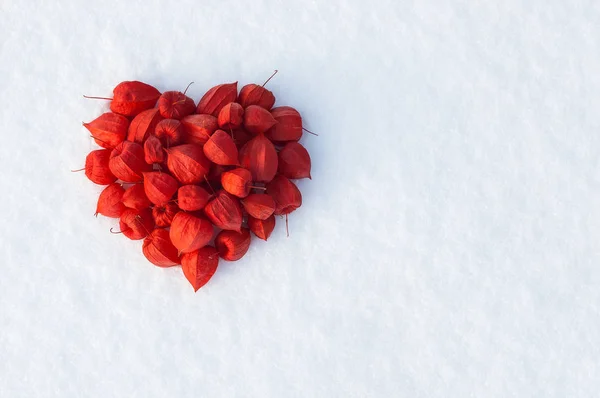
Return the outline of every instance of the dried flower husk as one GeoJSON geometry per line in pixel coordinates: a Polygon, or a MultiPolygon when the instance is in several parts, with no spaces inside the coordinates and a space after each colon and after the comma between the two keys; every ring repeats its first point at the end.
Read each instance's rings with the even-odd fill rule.
{"type": "Polygon", "coordinates": [[[177,180],[182,184],[186,185],[193,184],[197,184],[203,181],[210,169],[211,164],[204,154],[202,146],[195,144],[185,144],[167,149],[167,166],[177,180]]]}
{"type": "Polygon", "coordinates": [[[242,223],[242,210],[238,199],[232,195],[222,190],[217,193],[215,198],[208,202],[204,209],[204,211],[209,220],[217,227],[224,230],[229,230],[240,231],[242,223]]]}
{"type": "Polygon", "coordinates": [[[221,165],[238,165],[238,150],[235,143],[229,134],[222,130],[216,130],[203,147],[203,151],[206,157],[213,163],[221,165]]]}
{"type": "Polygon", "coordinates": [[[248,226],[251,231],[259,238],[263,240],[267,241],[275,227],[275,217],[272,215],[264,220],[257,219],[251,216],[248,217],[248,226]]]}
{"type": "Polygon", "coordinates": [[[167,203],[163,205],[157,205],[152,208],[152,214],[155,221],[157,227],[166,228],[170,226],[175,215],[180,212],[180,208],[174,203],[167,203]]]}
{"type": "Polygon", "coordinates": [[[184,253],[181,257],[182,270],[186,278],[195,290],[193,291],[197,291],[202,287],[212,278],[218,266],[219,258],[219,253],[213,246],[206,246],[195,251],[188,253],[184,253]]]}
{"type": "Polygon", "coordinates": [[[231,102],[222,108],[218,115],[218,124],[220,128],[225,130],[236,129],[241,127],[243,122],[244,108],[240,104],[235,102],[231,102]]]}
{"type": "Polygon", "coordinates": [[[85,174],[88,179],[97,184],[102,185],[106,185],[116,181],[117,178],[111,173],[109,166],[110,155],[112,151],[109,149],[92,150],[86,157],[85,166],[85,174]]]}
{"type": "Polygon", "coordinates": [[[247,169],[251,172],[253,181],[262,182],[268,182],[272,180],[277,172],[278,164],[277,152],[272,142],[266,138],[263,134],[259,134],[243,146],[239,152],[239,158],[241,166],[247,169]]]}
{"type": "Polygon", "coordinates": [[[161,164],[165,162],[166,158],[166,153],[160,140],[156,136],[152,135],[145,140],[144,145],[144,159],[146,163],[151,164],[161,164]]]}
{"type": "Polygon", "coordinates": [[[111,149],[123,142],[126,137],[130,121],[126,117],[115,113],[108,112],[99,116],[99,117],[88,123],[83,123],[84,127],[86,127],[98,145],[104,148],[111,149]]]}
{"type": "Polygon", "coordinates": [[[100,214],[112,218],[119,218],[126,208],[122,202],[122,198],[125,191],[121,185],[117,183],[113,183],[109,185],[100,193],[98,201],[95,215],[100,214]]]}
{"type": "Polygon", "coordinates": [[[294,179],[311,178],[311,159],[307,150],[300,144],[297,142],[293,141],[287,143],[278,154],[278,173],[290,179],[294,179]]]}
{"type": "Polygon", "coordinates": [[[167,119],[175,119],[179,120],[194,113],[196,107],[194,101],[183,93],[178,91],[167,91],[161,95],[158,101],[158,106],[160,114],[167,119]]]}
{"type": "Polygon", "coordinates": [[[170,239],[174,246],[182,253],[187,253],[197,250],[206,245],[212,240],[213,234],[213,227],[210,221],[190,214],[182,211],[173,218],[170,228],[170,239]]]}
{"type": "Polygon", "coordinates": [[[129,126],[127,136],[127,140],[141,144],[143,144],[148,137],[153,134],[158,123],[164,119],[160,114],[158,108],[154,108],[143,111],[134,117],[129,126]]]}
{"type": "Polygon", "coordinates": [[[152,204],[146,195],[143,184],[134,184],[125,191],[122,198],[122,202],[127,208],[138,210],[142,210],[151,206],[152,204]]]}
{"type": "Polygon", "coordinates": [[[160,267],[169,267],[177,265],[179,262],[179,257],[177,248],[171,242],[168,231],[160,228],[155,228],[145,239],[142,247],[143,253],[148,260],[153,264],[160,267]]]}
{"type": "Polygon", "coordinates": [[[146,195],[152,203],[158,206],[162,206],[169,202],[178,189],[179,188],[179,184],[175,178],[166,173],[160,172],[147,172],[143,174],[143,183],[146,195]]]}
{"type": "Polygon", "coordinates": [[[159,138],[164,148],[169,148],[181,144],[183,141],[184,132],[183,127],[180,121],[175,119],[165,119],[158,123],[155,129],[154,135],[159,138]]]}
{"type": "Polygon", "coordinates": [[[141,181],[143,177],[143,173],[151,170],[151,166],[145,162],[144,149],[142,146],[134,142],[124,141],[116,147],[112,151],[109,163],[109,167],[112,173],[119,179],[125,182],[137,182],[141,181]]]}
{"type": "Polygon", "coordinates": [[[154,229],[155,223],[150,207],[141,210],[127,209],[121,214],[119,226],[122,233],[131,240],[139,240],[144,238],[154,229]]]}
{"type": "Polygon", "coordinates": [[[278,123],[268,130],[265,134],[272,141],[277,142],[298,141],[302,136],[302,120],[301,116],[297,110],[288,106],[282,106],[271,109],[271,113],[273,117],[278,123]]]}
{"type": "Polygon", "coordinates": [[[271,216],[274,212],[276,205],[274,199],[270,195],[266,194],[251,194],[245,198],[241,200],[242,205],[246,211],[250,216],[259,220],[265,220],[271,216]]]}
{"type": "Polygon", "coordinates": [[[250,231],[246,228],[242,228],[239,232],[227,230],[222,231],[215,237],[215,246],[222,259],[229,261],[236,261],[242,258],[248,251],[251,241],[250,231]]]}
{"type": "Polygon", "coordinates": [[[301,206],[302,202],[302,197],[300,191],[292,181],[285,177],[278,174],[271,182],[266,185],[267,193],[272,196],[276,204],[274,215],[284,215],[292,212],[301,206]]]}
{"type": "Polygon", "coordinates": [[[240,198],[245,198],[250,192],[252,184],[252,177],[251,173],[247,169],[241,168],[238,168],[222,173],[221,178],[221,185],[225,191],[231,194],[240,198]]]}
{"type": "Polygon", "coordinates": [[[195,114],[184,117],[181,121],[184,131],[183,142],[190,144],[195,144],[204,145],[210,137],[218,128],[218,121],[215,116],[204,114],[195,114]]]}
{"type": "Polygon", "coordinates": [[[238,102],[245,108],[251,105],[256,105],[261,107],[267,110],[271,110],[275,102],[275,97],[271,91],[262,86],[254,84],[249,84],[242,87],[239,94],[238,98],[238,102]]]}
{"type": "Polygon", "coordinates": [[[113,98],[110,105],[111,111],[125,116],[131,117],[137,115],[145,110],[150,109],[154,107],[161,94],[156,88],[148,84],[138,81],[125,81],[118,84],[113,90],[113,98]]]}
{"type": "Polygon", "coordinates": [[[203,209],[211,198],[211,194],[202,187],[198,185],[184,185],[179,188],[177,197],[178,199],[178,204],[181,210],[190,211],[198,211],[203,209]]]}
{"type": "Polygon", "coordinates": [[[264,133],[276,125],[278,122],[272,115],[268,110],[257,105],[251,105],[244,109],[244,118],[243,125],[246,130],[251,133],[256,134],[264,133]]]}
{"type": "Polygon", "coordinates": [[[217,117],[222,108],[226,105],[232,102],[235,102],[237,95],[237,80],[236,82],[218,85],[209,89],[199,101],[196,111],[197,114],[208,114],[217,117]]]}

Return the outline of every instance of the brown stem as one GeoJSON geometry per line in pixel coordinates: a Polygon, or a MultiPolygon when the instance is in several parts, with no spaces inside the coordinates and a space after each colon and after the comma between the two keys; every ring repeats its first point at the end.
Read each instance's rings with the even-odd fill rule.
{"type": "Polygon", "coordinates": [[[319,135],[303,127],[302,128],[303,130],[313,135],[318,136],[319,136],[319,135]]]}
{"type": "Polygon", "coordinates": [[[209,181],[206,175],[205,174],[204,178],[209,187],[213,193],[213,195],[217,196],[216,195],[216,193],[209,181]]]}
{"type": "Polygon", "coordinates": [[[273,74],[262,84],[262,88],[263,87],[278,73],[278,70],[275,70],[273,74]]]}
{"type": "Polygon", "coordinates": [[[256,189],[259,190],[266,191],[267,188],[266,187],[254,186],[250,185],[252,186],[248,186],[252,189],[256,189]]]}
{"type": "Polygon", "coordinates": [[[89,99],[95,99],[104,100],[108,100],[112,101],[114,99],[112,98],[103,97],[89,96],[83,95],[84,98],[89,99]]]}
{"type": "Polygon", "coordinates": [[[112,227],[111,229],[110,227],[110,233],[115,234],[119,234],[123,233],[122,231],[114,232],[112,227]]]}
{"type": "Polygon", "coordinates": [[[85,170],[85,166],[84,168],[76,170],[71,170],[71,172],[79,172],[85,170]]]}
{"type": "Polygon", "coordinates": [[[187,91],[192,84],[194,84],[193,80],[192,82],[190,82],[186,88],[183,93],[185,95],[187,91]]]}
{"type": "Polygon", "coordinates": [[[289,237],[289,229],[288,218],[288,214],[286,214],[286,229],[287,237],[289,237]]]}

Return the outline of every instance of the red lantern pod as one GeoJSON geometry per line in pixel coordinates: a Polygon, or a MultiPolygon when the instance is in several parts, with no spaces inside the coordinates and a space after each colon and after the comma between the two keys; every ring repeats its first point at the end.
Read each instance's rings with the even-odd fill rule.
{"type": "Polygon", "coordinates": [[[113,98],[110,105],[111,111],[129,117],[137,115],[145,110],[150,109],[154,107],[161,94],[155,87],[139,81],[125,81],[118,84],[113,90],[113,98]]]}
{"type": "Polygon", "coordinates": [[[178,120],[194,113],[196,107],[194,101],[183,93],[178,91],[167,91],[162,94],[158,100],[158,106],[161,116],[167,119],[176,119],[178,120]]]}
{"type": "Polygon", "coordinates": [[[179,188],[177,198],[178,196],[178,204],[181,210],[190,211],[198,211],[203,209],[209,201],[211,196],[210,193],[200,186],[196,185],[184,185],[179,188]]]}
{"type": "Polygon", "coordinates": [[[243,124],[245,129],[246,130],[251,133],[256,134],[264,133],[277,124],[277,120],[273,117],[269,111],[259,106],[255,105],[251,105],[244,109],[244,120],[243,124]]]}
{"type": "Polygon", "coordinates": [[[151,166],[145,162],[144,150],[142,146],[136,143],[125,141],[113,149],[109,162],[109,167],[112,173],[119,179],[125,182],[136,182],[141,181],[143,177],[143,173],[151,170],[151,166]]]}
{"type": "Polygon", "coordinates": [[[238,165],[238,150],[231,136],[223,130],[217,130],[208,140],[203,147],[203,151],[206,157],[213,163],[221,165],[238,165]]]}
{"type": "Polygon", "coordinates": [[[249,84],[242,87],[239,94],[238,98],[238,102],[245,108],[251,105],[256,105],[268,110],[272,108],[275,102],[275,97],[272,92],[266,89],[265,87],[254,84],[249,84]]]}
{"type": "Polygon", "coordinates": [[[198,184],[204,180],[210,169],[210,162],[204,154],[203,149],[200,145],[192,144],[183,144],[166,150],[168,155],[167,158],[167,167],[181,184],[198,184]]]}
{"type": "Polygon", "coordinates": [[[241,166],[247,169],[251,172],[253,181],[262,182],[267,182],[272,180],[277,172],[278,164],[277,152],[272,142],[267,139],[263,134],[259,134],[243,146],[239,153],[239,157],[241,166]]]}
{"type": "Polygon", "coordinates": [[[98,145],[104,148],[111,149],[123,142],[127,134],[129,124],[129,120],[124,116],[114,113],[107,112],[103,114],[89,123],[83,123],[83,126],[87,128],[98,145]]]}
{"type": "Polygon", "coordinates": [[[205,206],[204,211],[210,221],[217,227],[224,230],[240,231],[242,220],[242,210],[238,199],[235,197],[224,191],[219,191],[214,199],[213,199],[205,206]]]}
{"type": "Polygon", "coordinates": [[[98,201],[95,215],[100,214],[112,218],[119,218],[125,210],[125,206],[122,202],[122,198],[125,191],[121,184],[113,183],[109,185],[100,193],[98,201]]]}
{"type": "Polygon", "coordinates": [[[235,102],[237,95],[237,81],[233,83],[217,85],[206,92],[199,102],[196,111],[197,114],[208,114],[217,117],[222,108],[226,105],[232,102],[235,102]]]}
{"type": "Polygon", "coordinates": [[[163,205],[157,205],[153,207],[152,212],[153,217],[157,227],[165,228],[170,226],[176,214],[180,213],[180,208],[176,204],[172,203],[167,203],[163,205]]]}
{"type": "Polygon", "coordinates": [[[154,229],[155,223],[153,218],[151,208],[146,208],[141,210],[127,209],[121,215],[119,224],[121,232],[127,237],[132,240],[139,240],[145,238],[154,229]]]}
{"type": "Polygon", "coordinates": [[[221,110],[218,115],[218,124],[220,128],[226,130],[235,129],[240,128],[243,122],[244,108],[238,103],[233,102],[224,106],[221,110]]]}
{"type": "Polygon", "coordinates": [[[108,149],[102,149],[100,150],[95,150],[91,152],[86,156],[85,167],[85,174],[88,179],[97,184],[102,185],[107,185],[117,180],[110,170],[109,165],[110,155],[112,151],[108,149]]]}
{"type": "Polygon", "coordinates": [[[173,196],[177,191],[179,187],[179,183],[171,176],[165,173],[159,172],[147,172],[143,173],[144,185],[146,195],[151,202],[158,206],[164,205],[171,200],[173,196]]]}
{"type": "Polygon", "coordinates": [[[148,137],[144,144],[144,158],[146,163],[151,164],[161,164],[165,162],[166,158],[166,154],[162,145],[161,141],[155,136],[153,135],[148,137]]]}
{"type": "Polygon", "coordinates": [[[287,106],[272,108],[271,113],[273,117],[278,123],[264,134],[272,141],[277,142],[298,141],[302,135],[302,119],[298,111],[291,107],[287,106]]]}
{"type": "Polygon", "coordinates": [[[252,177],[251,173],[247,169],[241,168],[238,168],[222,173],[221,178],[221,184],[224,190],[231,194],[240,198],[245,198],[250,192],[252,181],[252,177]]]}
{"type": "Polygon", "coordinates": [[[150,134],[153,134],[158,123],[164,119],[160,114],[158,108],[152,108],[144,111],[135,116],[128,127],[127,140],[135,143],[143,144],[150,134]]]}
{"type": "Polygon", "coordinates": [[[271,216],[264,220],[262,220],[249,216],[248,221],[248,226],[251,231],[258,237],[263,240],[267,241],[275,227],[275,218],[272,214],[271,216]]]}
{"type": "Polygon", "coordinates": [[[183,254],[181,260],[182,270],[186,278],[190,283],[196,292],[210,280],[218,268],[219,255],[218,251],[212,246],[206,246],[193,252],[183,254]]]}
{"type": "Polygon", "coordinates": [[[174,246],[182,253],[188,253],[197,250],[206,245],[210,242],[213,236],[213,227],[210,221],[197,217],[185,212],[179,212],[173,219],[170,228],[170,239],[174,246]]]}
{"type": "Polygon", "coordinates": [[[158,123],[155,129],[154,135],[159,138],[162,144],[165,148],[169,148],[181,144],[183,141],[183,137],[184,133],[182,125],[180,121],[175,119],[165,119],[158,123]]]}
{"type": "Polygon", "coordinates": [[[271,182],[266,185],[267,193],[272,196],[276,204],[274,215],[280,215],[289,214],[301,206],[302,202],[302,197],[300,192],[294,183],[284,176],[278,175],[271,182]]]}
{"type": "Polygon", "coordinates": [[[292,141],[293,142],[288,142],[278,154],[278,172],[282,175],[288,178],[293,179],[311,178],[311,159],[307,150],[300,144],[298,142],[292,141]]]}
{"type": "Polygon", "coordinates": [[[270,195],[266,194],[251,194],[245,198],[241,200],[242,205],[246,211],[250,216],[259,220],[265,220],[271,216],[274,212],[276,205],[274,199],[270,195]]]}
{"type": "Polygon", "coordinates": [[[169,267],[177,265],[179,262],[179,257],[177,249],[171,242],[168,230],[157,228],[148,235],[145,239],[142,247],[143,253],[148,260],[153,264],[160,267],[169,267]]]}
{"type": "Polygon", "coordinates": [[[204,145],[210,137],[218,128],[218,122],[217,118],[211,115],[203,114],[196,114],[184,117],[181,121],[184,131],[183,142],[190,144],[195,144],[204,145]]]}
{"type": "Polygon", "coordinates": [[[124,193],[122,197],[122,202],[127,208],[138,210],[142,210],[151,206],[152,204],[145,194],[144,185],[142,184],[135,184],[127,189],[124,193]]]}
{"type": "Polygon", "coordinates": [[[222,258],[228,261],[236,261],[242,258],[248,251],[251,241],[250,231],[246,228],[242,228],[240,232],[225,230],[220,232],[215,239],[215,246],[222,258]]]}

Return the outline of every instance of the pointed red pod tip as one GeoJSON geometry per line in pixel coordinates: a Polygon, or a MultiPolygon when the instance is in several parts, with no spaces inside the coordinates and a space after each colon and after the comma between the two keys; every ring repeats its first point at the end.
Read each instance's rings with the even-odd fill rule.
{"type": "Polygon", "coordinates": [[[141,144],[143,144],[149,136],[151,134],[153,134],[158,123],[164,119],[160,114],[158,108],[154,108],[143,111],[134,117],[129,126],[127,136],[127,140],[141,144]]]}
{"type": "Polygon", "coordinates": [[[111,111],[128,117],[135,116],[146,110],[154,107],[161,94],[156,88],[148,84],[138,81],[125,81],[118,84],[113,90],[113,98],[110,105],[111,111]]]}
{"type": "Polygon", "coordinates": [[[242,210],[238,199],[232,195],[224,191],[219,191],[214,199],[207,203],[204,209],[204,211],[209,220],[217,227],[224,230],[240,231],[242,223],[242,210]]]}
{"type": "Polygon", "coordinates": [[[119,179],[125,182],[139,182],[143,178],[142,173],[146,172],[151,170],[151,166],[145,162],[144,152],[144,148],[135,142],[124,141],[116,146],[111,153],[109,163],[109,167],[112,173],[119,179]]]}
{"type": "Polygon", "coordinates": [[[260,220],[264,220],[270,217],[274,212],[276,205],[274,199],[270,195],[266,194],[251,194],[240,201],[247,213],[252,217],[260,220]]]}
{"type": "Polygon", "coordinates": [[[144,240],[142,250],[145,257],[153,264],[160,267],[169,267],[177,265],[179,262],[179,257],[177,248],[172,243],[169,236],[169,232],[165,229],[157,228],[152,231],[144,240]]]}
{"type": "Polygon", "coordinates": [[[277,120],[273,117],[269,111],[259,106],[255,105],[251,105],[244,109],[244,118],[243,125],[246,130],[251,133],[256,134],[264,133],[277,124],[277,120]]]}
{"type": "Polygon", "coordinates": [[[161,116],[168,119],[176,119],[178,120],[194,113],[196,107],[194,101],[183,93],[178,91],[167,91],[162,94],[158,100],[158,106],[161,116]]]}
{"type": "Polygon", "coordinates": [[[164,150],[163,146],[160,140],[156,136],[152,135],[145,140],[144,145],[144,158],[146,163],[151,164],[161,164],[165,162],[166,158],[166,154],[164,150]]]}
{"type": "Polygon", "coordinates": [[[147,172],[143,174],[144,183],[143,183],[146,195],[150,201],[156,205],[161,206],[170,201],[173,196],[177,191],[179,187],[179,183],[171,176],[165,173],[157,172],[147,172]]]}
{"type": "Polygon", "coordinates": [[[215,239],[215,246],[218,251],[220,256],[225,260],[230,261],[236,261],[242,258],[248,251],[251,241],[250,231],[246,228],[242,228],[240,232],[225,230],[220,232],[215,239]]]}
{"type": "Polygon", "coordinates": [[[142,210],[146,208],[149,208],[152,204],[145,194],[144,185],[142,184],[135,184],[123,192],[122,203],[128,208],[138,210],[142,210]]]}
{"type": "Polygon", "coordinates": [[[282,106],[271,109],[271,113],[273,117],[278,123],[269,129],[265,134],[272,141],[277,142],[298,141],[302,136],[302,120],[301,116],[297,110],[288,106],[282,106]]]}
{"type": "Polygon", "coordinates": [[[208,114],[217,117],[222,108],[229,103],[234,102],[237,96],[237,81],[235,82],[218,85],[209,89],[199,101],[196,111],[197,114],[208,114]]]}
{"type": "Polygon", "coordinates": [[[103,149],[99,150],[95,150],[91,152],[86,156],[85,167],[85,174],[88,179],[99,185],[106,185],[112,183],[117,179],[110,170],[109,165],[110,155],[112,151],[109,149],[103,149]]]}
{"type": "Polygon", "coordinates": [[[251,216],[248,217],[248,226],[251,231],[259,238],[263,240],[267,241],[275,227],[275,217],[272,215],[267,218],[263,220],[255,218],[251,216]]]}
{"type": "Polygon", "coordinates": [[[152,208],[152,214],[157,227],[166,228],[170,226],[175,215],[180,212],[180,208],[174,203],[167,203],[163,205],[157,205],[152,208]]]}
{"type": "Polygon", "coordinates": [[[178,181],[182,184],[188,185],[203,182],[210,169],[211,164],[204,154],[202,146],[195,144],[184,144],[167,149],[167,167],[178,181]]]}
{"type": "Polygon", "coordinates": [[[256,105],[268,110],[272,108],[275,102],[275,97],[271,91],[262,86],[254,84],[249,84],[242,87],[239,94],[238,98],[238,102],[245,108],[251,105],[256,105]]]}
{"type": "Polygon", "coordinates": [[[84,127],[88,130],[98,145],[104,148],[111,149],[115,147],[125,140],[129,125],[129,120],[124,116],[115,113],[107,112],[92,121],[88,123],[83,123],[84,127]]]}
{"type": "Polygon", "coordinates": [[[268,182],[272,180],[277,172],[278,164],[278,159],[276,150],[272,142],[266,138],[263,134],[259,134],[243,146],[239,152],[239,158],[241,166],[247,169],[251,172],[253,181],[262,182],[268,182]]]}
{"type": "Polygon", "coordinates": [[[218,128],[218,121],[216,117],[208,114],[195,114],[184,117],[181,121],[184,130],[183,141],[189,144],[195,144],[204,145],[210,137],[218,128]]]}
{"type": "Polygon", "coordinates": [[[233,195],[240,198],[245,198],[250,192],[251,187],[252,183],[252,177],[251,173],[247,169],[241,168],[237,168],[223,173],[222,172],[221,179],[221,184],[224,190],[233,195]]]}
{"type": "Polygon", "coordinates": [[[170,239],[174,246],[182,253],[188,253],[197,250],[206,245],[210,242],[213,236],[213,227],[210,221],[190,214],[182,211],[176,214],[172,221],[170,228],[170,239]]]}
{"type": "Polygon", "coordinates": [[[221,129],[229,130],[234,129],[240,128],[243,122],[244,108],[240,104],[235,102],[231,102],[222,108],[218,115],[218,124],[221,129]]]}
{"type": "Polygon", "coordinates": [[[311,178],[311,159],[307,150],[300,144],[297,142],[293,141],[287,143],[278,154],[278,173],[290,179],[294,179],[311,178]]]}
{"type": "Polygon", "coordinates": [[[223,130],[216,130],[203,146],[203,151],[206,157],[212,162],[219,165],[238,165],[238,150],[231,136],[223,130]]]}
{"type": "Polygon", "coordinates": [[[186,278],[193,287],[194,291],[198,291],[202,287],[212,278],[218,266],[219,258],[219,253],[213,246],[206,246],[195,251],[188,253],[184,253],[181,258],[182,270],[186,278]]]}
{"type": "Polygon", "coordinates": [[[107,217],[114,218],[119,218],[126,208],[122,202],[122,198],[125,191],[121,185],[117,183],[113,183],[109,185],[101,192],[97,203],[96,214],[100,214],[107,217]]]}
{"type": "Polygon", "coordinates": [[[184,132],[183,127],[180,121],[175,119],[164,119],[157,124],[155,130],[154,134],[161,142],[164,147],[167,148],[181,144],[183,140],[184,132]]]}
{"type": "Polygon", "coordinates": [[[196,185],[184,185],[179,188],[177,196],[178,204],[181,210],[190,211],[198,211],[203,209],[209,201],[211,196],[210,193],[200,186],[196,185]]]}
{"type": "Polygon", "coordinates": [[[127,237],[132,240],[139,240],[145,238],[154,229],[155,223],[150,207],[140,210],[130,209],[126,209],[121,215],[119,224],[121,232],[127,237]]]}
{"type": "Polygon", "coordinates": [[[274,199],[276,206],[274,213],[276,215],[282,215],[291,213],[302,205],[302,197],[300,192],[296,185],[287,178],[278,174],[273,180],[266,185],[267,193],[274,199]]]}

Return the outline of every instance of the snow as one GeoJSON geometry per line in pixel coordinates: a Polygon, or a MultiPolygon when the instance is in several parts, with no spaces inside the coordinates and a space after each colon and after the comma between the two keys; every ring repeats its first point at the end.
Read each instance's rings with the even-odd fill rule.
{"type": "Polygon", "coordinates": [[[0,168],[0,204],[4,210],[0,234],[0,397],[27,397],[593,397],[600,388],[600,52],[600,4],[582,0],[433,1],[201,1],[1,1],[0,6],[0,168]],[[290,239],[280,221],[269,243],[255,239],[247,256],[237,263],[222,262],[210,283],[195,295],[179,269],[156,269],[141,254],[140,244],[109,233],[115,221],[92,217],[100,188],[70,170],[81,167],[93,144],[80,122],[91,120],[107,108],[105,102],[84,100],[81,94],[108,95],[118,81],[138,79],[164,89],[183,89],[193,80],[189,93],[196,101],[211,86],[223,82],[262,83],[276,68],[280,73],[268,84],[280,103],[295,106],[303,115],[306,127],[321,135],[302,137],[313,159],[313,179],[299,182],[305,202],[290,218],[290,239]]]}

